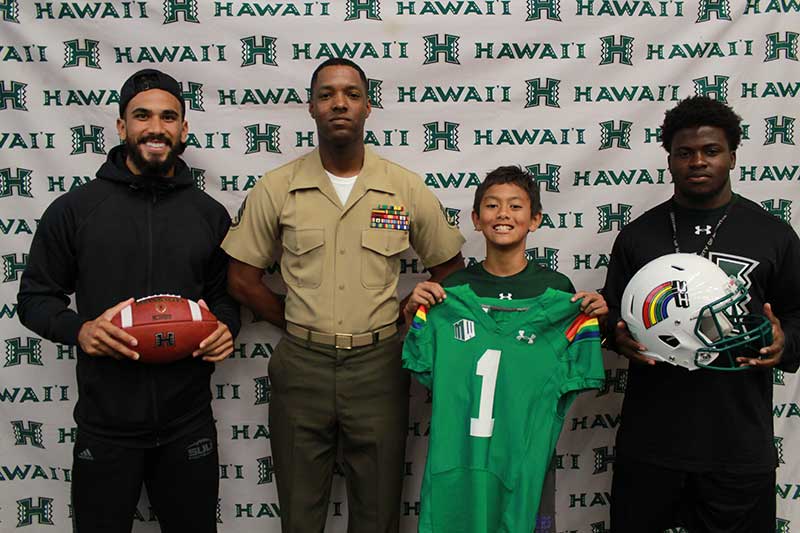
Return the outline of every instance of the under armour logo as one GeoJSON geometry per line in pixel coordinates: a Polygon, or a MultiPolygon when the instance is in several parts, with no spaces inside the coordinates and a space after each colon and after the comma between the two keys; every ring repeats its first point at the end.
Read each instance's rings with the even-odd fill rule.
{"type": "Polygon", "coordinates": [[[525,330],[519,330],[518,335],[515,340],[522,341],[527,341],[527,344],[532,344],[535,342],[536,336],[535,334],[531,334],[530,336],[525,336],[525,330]]]}
{"type": "Polygon", "coordinates": [[[499,293],[499,294],[498,298],[501,300],[512,300],[512,293],[499,293]]]}
{"type": "Polygon", "coordinates": [[[694,231],[695,235],[700,235],[701,233],[707,235],[711,235],[712,227],[711,225],[707,225],[703,226],[698,225],[694,227],[694,231]]]}

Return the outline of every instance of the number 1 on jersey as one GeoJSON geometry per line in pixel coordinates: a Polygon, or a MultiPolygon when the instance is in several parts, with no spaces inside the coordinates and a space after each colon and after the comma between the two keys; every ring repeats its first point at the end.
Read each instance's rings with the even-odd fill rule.
{"type": "Polygon", "coordinates": [[[487,349],[480,357],[476,366],[476,374],[483,377],[482,382],[479,404],[479,409],[478,418],[470,418],[470,436],[479,437],[492,437],[494,419],[492,416],[497,377],[501,354],[501,350],[487,349]]]}

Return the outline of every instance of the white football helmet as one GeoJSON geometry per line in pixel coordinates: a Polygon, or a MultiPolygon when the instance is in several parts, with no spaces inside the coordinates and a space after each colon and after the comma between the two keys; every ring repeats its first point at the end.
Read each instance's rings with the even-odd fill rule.
{"type": "Polygon", "coordinates": [[[648,348],[644,354],[655,359],[692,370],[703,367],[718,370],[740,370],[748,368],[739,366],[735,360],[737,356],[759,357],[757,350],[772,343],[771,323],[764,316],[747,314],[737,305],[747,299],[747,290],[741,282],[727,275],[713,262],[698,255],[682,253],[674,253],[654,259],[641,268],[631,279],[624,291],[621,306],[621,315],[633,337],[648,348]]]}

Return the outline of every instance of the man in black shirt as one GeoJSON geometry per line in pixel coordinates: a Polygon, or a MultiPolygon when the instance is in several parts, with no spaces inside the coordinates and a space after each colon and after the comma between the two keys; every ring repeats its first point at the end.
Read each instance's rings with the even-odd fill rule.
{"type": "Polygon", "coordinates": [[[735,167],[741,120],[728,105],[701,96],[685,99],[666,114],[661,135],[674,185],[674,197],[643,214],[622,230],[614,243],[604,291],[609,308],[609,337],[616,351],[630,359],[630,370],[617,439],[617,453],[611,499],[611,529],[616,533],[658,533],[680,524],[692,532],[774,532],[776,452],[773,441],[772,398],[772,366],[791,372],[798,370],[800,339],[800,241],[790,226],[731,190],[730,171],[735,167]],[[634,340],[620,317],[620,301],[630,278],[650,260],[674,252],[697,253],[706,257],[749,287],[746,312],[763,313],[772,323],[773,343],[759,351],[758,357],[735,357],[742,371],[724,372],[711,369],[691,370],[654,361],[641,353],[648,348],[634,340]]]}

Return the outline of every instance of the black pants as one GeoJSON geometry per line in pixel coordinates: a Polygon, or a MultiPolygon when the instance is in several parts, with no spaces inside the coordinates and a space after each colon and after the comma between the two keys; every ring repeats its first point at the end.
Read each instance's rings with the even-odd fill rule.
{"type": "Polygon", "coordinates": [[[612,482],[611,505],[611,533],[660,533],[669,528],[681,525],[691,533],[774,533],[776,516],[775,471],[752,474],[735,474],[714,472],[696,473],[669,469],[643,463],[626,463],[616,463],[612,482]]]}
{"type": "Polygon", "coordinates": [[[73,451],[72,496],[74,533],[130,533],[137,504],[144,484],[163,533],[216,533],[216,528],[219,478],[217,439],[215,426],[212,422],[202,428],[163,446],[145,449],[122,447],[98,440],[79,432],[73,451]]]}

